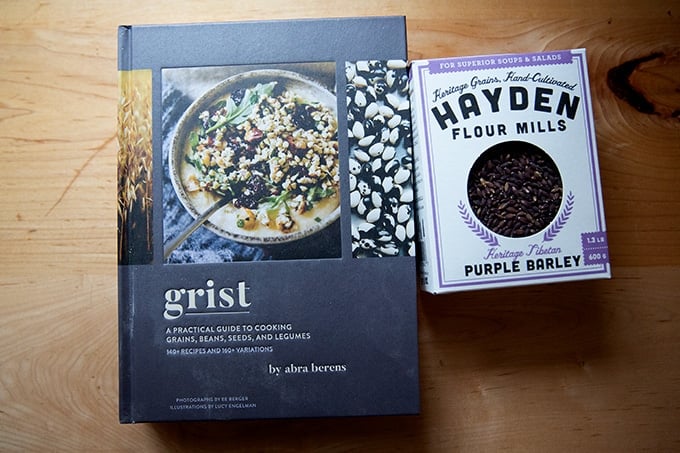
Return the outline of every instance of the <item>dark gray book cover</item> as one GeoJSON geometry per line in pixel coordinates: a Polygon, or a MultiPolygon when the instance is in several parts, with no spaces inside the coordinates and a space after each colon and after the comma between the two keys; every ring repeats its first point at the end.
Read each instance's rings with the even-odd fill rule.
{"type": "Polygon", "coordinates": [[[119,27],[118,206],[120,421],[126,423],[157,421],[412,414],[419,412],[419,399],[412,159],[405,20],[402,16],[255,22],[119,27]]]}

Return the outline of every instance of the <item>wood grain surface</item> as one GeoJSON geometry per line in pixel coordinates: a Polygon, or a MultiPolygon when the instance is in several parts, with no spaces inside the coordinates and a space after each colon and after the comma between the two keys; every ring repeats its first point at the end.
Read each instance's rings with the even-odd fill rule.
{"type": "Polygon", "coordinates": [[[80,1],[0,1],[0,235],[0,451],[312,451],[680,451],[680,104],[680,1],[437,1],[204,1],[200,2],[80,1]],[[419,311],[422,412],[420,416],[213,423],[119,425],[117,413],[116,160],[117,24],[159,23],[392,14],[406,15],[410,59],[587,47],[613,272],[613,279],[436,296],[420,294],[419,311]]]}

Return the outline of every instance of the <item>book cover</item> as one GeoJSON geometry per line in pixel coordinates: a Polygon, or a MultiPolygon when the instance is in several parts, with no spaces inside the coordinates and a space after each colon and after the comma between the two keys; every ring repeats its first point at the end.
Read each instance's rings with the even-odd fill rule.
{"type": "Polygon", "coordinates": [[[419,411],[418,361],[412,167],[405,21],[403,17],[355,18],[119,27],[118,204],[120,419],[123,423],[160,421],[411,414],[419,411]]]}
{"type": "Polygon", "coordinates": [[[585,49],[519,54],[487,55],[413,61],[411,67],[412,110],[414,118],[414,144],[417,173],[418,210],[420,226],[422,280],[424,288],[433,293],[610,277],[610,264],[585,49]]]}

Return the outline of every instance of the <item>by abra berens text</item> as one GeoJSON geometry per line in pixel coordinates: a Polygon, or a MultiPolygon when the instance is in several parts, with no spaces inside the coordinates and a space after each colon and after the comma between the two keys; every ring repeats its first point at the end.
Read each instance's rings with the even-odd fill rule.
{"type": "Polygon", "coordinates": [[[168,320],[175,320],[186,314],[195,315],[204,315],[224,313],[241,313],[248,312],[251,302],[248,297],[249,288],[244,281],[239,281],[235,287],[227,286],[217,288],[213,279],[207,279],[205,287],[193,288],[172,288],[165,291],[164,296],[164,318],[168,320]]]}

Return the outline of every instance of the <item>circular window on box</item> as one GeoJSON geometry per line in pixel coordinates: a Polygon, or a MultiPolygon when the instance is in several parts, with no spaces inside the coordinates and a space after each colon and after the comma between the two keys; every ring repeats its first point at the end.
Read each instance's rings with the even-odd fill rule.
{"type": "Polygon", "coordinates": [[[507,141],[495,145],[483,152],[475,162],[469,174],[467,186],[469,203],[475,215],[484,226],[495,233],[509,238],[520,238],[530,236],[544,229],[553,221],[559,210],[563,197],[562,181],[559,171],[553,160],[540,148],[524,141],[507,141]]]}

